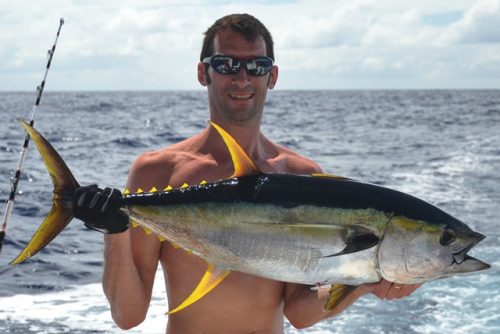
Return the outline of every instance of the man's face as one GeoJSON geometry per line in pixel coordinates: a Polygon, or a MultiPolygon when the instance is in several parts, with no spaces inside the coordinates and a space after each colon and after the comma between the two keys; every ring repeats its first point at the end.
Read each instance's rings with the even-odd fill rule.
{"type": "MultiPolygon", "coordinates": [[[[260,122],[268,88],[272,89],[275,84],[278,72],[277,67],[274,67],[272,71],[262,76],[252,76],[247,73],[245,68],[241,68],[237,74],[219,74],[210,66],[208,66],[208,72],[205,73],[205,65],[199,63],[198,72],[199,82],[207,86],[209,98],[210,109],[212,120],[216,122],[221,121],[236,125],[243,125],[253,122],[260,122]],[[211,80],[207,80],[207,74],[211,80]]],[[[254,42],[250,42],[245,39],[243,35],[232,31],[226,31],[217,34],[214,40],[214,54],[218,54],[227,55],[242,59],[266,55],[266,46],[263,39],[260,35],[254,42]]]]}

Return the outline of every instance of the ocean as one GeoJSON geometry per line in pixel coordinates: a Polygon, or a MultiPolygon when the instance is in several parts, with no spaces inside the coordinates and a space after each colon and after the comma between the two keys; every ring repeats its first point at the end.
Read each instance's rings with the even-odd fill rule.
{"type": "MultiPolygon", "coordinates": [[[[315,160],[327,172],[378,184],[406,192],[439,206],[488,237],[472,250],[471,255],[491,264],[492,269],[469,276],[455,277],[426,283],[410,297],[394,301],[382,301],[373,296],[365,296],[340,315],[303,330],[296,330],[286,323],[286,334],[305,333],[415,333],[500,334],[500,90],[286,91],[269,91],[262,130],[269,138],[315,160]]],[[[102,236],[75,221],[44,250],[26,264],[15,266],[7,265],[23,247],[51,207],[52,185],[34,145],[30,145],[0,260],[0,333],[123,333],[112,322],[108,305],[100,284],[102,269],[102,236]]],[[[123,188],[130,164],[141,152],[170,145],[197,133],[207,126],[208,110],[206,93],[202,91],[96,92],[55,92],[45,91],[34,125],[59,151],[80,183],[123,188]]],[[[0,210],[4,208],[10,189],[10,180],[18,160],[24,134],[16,119],[30,113],[36,93],[5,93],[0,94],[0,210]]],[[[162,274],[158,271],[152,301],[146,321],[129,333],[165,333],[167,306],[162,274]]]]}

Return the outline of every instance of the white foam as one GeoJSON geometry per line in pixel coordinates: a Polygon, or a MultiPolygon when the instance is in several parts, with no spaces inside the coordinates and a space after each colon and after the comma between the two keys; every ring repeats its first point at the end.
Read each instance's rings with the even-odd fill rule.
{"type": "MultiPolygon", "coordinates": [[[[372,332],[396,332],[403,329],[415,333],[457,333],[461,334],[478,333],[500,333],[500,316],[498,312],[500,296],[494,287],[498,281],[498,276],[484,273],[465,278],[454,278],[426,284],[413,295],[403,300],[390,302],[379,300],[372,296],[364,297],[343,313],[305,330],[294,329],[286,320],[285,325],[285,333],[290,334],[306,333],[311,334],[325,334],[337,332],[361,332],[367,326],[371,326],[372,332]]],[[[22,328],[28,328],[28,332],[44,334],[67,332],[89,332],[118,334],[124,332],[117,327],[111,318],[109,307],[100,283],[73,286],[63,291],[32,295],[24,294],[0,298],[0,331],[23,333],[22,328]]],[[[168,309],[162,270],[157,271],[153,291],[153,295],[146,321],[126,333],[145,334],[164,333],[168,319],[165,313],[168,309]]]]}
{"type": "MultiPolygon", "coordinates": [[[[109,305],[105,297],[100,283],[69,287],[66,291],[40,294],[35,295],[23,294],[0,298],[0,323],[9,323],[12,327],[30,324],[30,330],[40,333],[54,333],[56,328],[60,331],[62,327],[66,327],[70,332],[84,329],[89,332],[124,333],[113,322],[109,309],[109,305]]],[[[157,270],[152,299],[147,318],[142,324],[127,332],[144,334],[161,333],[165,331],[167,320],[165,313],[168,309],[162,270],[157,270]]]]}

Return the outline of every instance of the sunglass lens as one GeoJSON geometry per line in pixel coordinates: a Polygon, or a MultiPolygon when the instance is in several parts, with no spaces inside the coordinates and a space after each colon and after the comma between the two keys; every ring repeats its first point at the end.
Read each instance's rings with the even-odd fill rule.
{"type": "Polygon", "coordinates": [[[272,60],[265,58],[257,58],[255,59],[247,62],[246,66],[247,68],[247,72],[251,75],[259,76],[264,75],[269,72],[272,68],[273,64],[272,65],[272,60]]]}
{"type": "Polygon", "coordinates": [[[214,70],[221,74],[234,74],[238,72],[243,62],[244,66],[245,65],[247,73],[254,76],[261,76],[266,74],[272,69],[273,65],[273,61],[269,58],[263,57],[257,58],[250,60],[242,60],[236,59],[230,56],[219,55],[215,55],[210,58],[210,63],[214,70]]]}
{"type": "Polygon", "coordinates": [[[233,58],[228,56],[213,56],[211,60],[211,65],[218,73],[223,74],[229,74],[236,73],[239,67],[239,64],[234,64],[233,58]],[[235,70],[235,65],[237,65],[235,70]]]}

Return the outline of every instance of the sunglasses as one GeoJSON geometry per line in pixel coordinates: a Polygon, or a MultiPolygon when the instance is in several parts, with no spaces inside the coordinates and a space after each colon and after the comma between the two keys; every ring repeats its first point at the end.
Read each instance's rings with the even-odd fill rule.
{"type": "Polygon", "coordinates": [[[204,58],[202,62],[204,64],[210,64],[211,66],[217,73],[225,75],[234,74],[238,73],[243,63],[247,73],[253,76],[262,76],[270,72],[274,65],[273,66],[274,61],[268,57],[262,56],[251,58],[243,59],[239,59],[231,56],[223,55],[215,55],[208,57],[204,58]]]}

